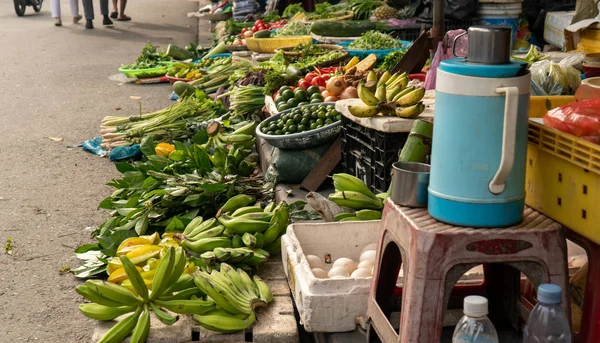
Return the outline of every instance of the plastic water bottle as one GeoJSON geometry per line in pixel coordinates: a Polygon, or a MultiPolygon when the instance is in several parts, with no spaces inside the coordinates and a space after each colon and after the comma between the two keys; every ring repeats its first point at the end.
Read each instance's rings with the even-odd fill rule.
{"type": "Polygon", "coordinates": [[[488,301],[485,297],[477,296],[469,296],[464,298],[464,315],[458,323],[454,331],[452,342],[455,343],[499,343],[498,336],[495,328],[487,316],[488,312],[488,301]]]}
{"type": "Polygon", "coordinates": [[[571,343],[571,335],[569,323],[566,313],[561,306],[562,296],[562,290],[558,285],[552,284],[543,284],[538,287],[537,297],[538,303],[534,308],[530,315],[523,333],[524,343],[536,343],[540,342],[549,343],[571,343]]]}

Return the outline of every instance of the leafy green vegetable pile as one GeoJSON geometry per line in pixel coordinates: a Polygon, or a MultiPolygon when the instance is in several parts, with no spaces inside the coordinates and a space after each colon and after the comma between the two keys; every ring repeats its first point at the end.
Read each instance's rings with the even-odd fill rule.
{"type": "Polygon", "coordinates": [[[283,28],[276,31],[273,35],[273,37],[288,36],[299,36],[310,35],[310,26],[306,25],[301,22],[297,21],[292,21],[283,28]]]}
{"type": "Polygon", "coordinates": [[[310,43],[306,44],[300,44],[293,48],[292,51],[296,52],[300,52],[304,56],[321,54],[327,52],[328,50],[321,47],[316,44],[310,43]]]}
{"type": "Polygon", "coordinates": [[[315,55],[305,56],[301,56],[296,62],[292,63],[288,63],[282,50],[278,52],[269,60],[260,63],[260,68],[271,69],[275,71],[282,72],[289,66],[292,66],[301,70],[307,69],[341,57],[344,55],[344,52],[337,50],[333,50],[321,55],[313,56],[315,55]]]}
{"type": "Polygon", "coordinates": [[[171,60],[171,58],[163,53],[158,53],[156,46],[155,46],[149,42],[144,46],[140,55],[137,59],[135,63],[124,66],[128,69],[147,69],[156,67],[161,66],[160,62],[167,62],[171,60]]]}
{"type": "Polygon", "coordinates": [[[369,31],[365,33],[360,38],[353,42],[348,46],[349,49],[358,50],[385,50],[398,48],[402,48],[403,44],[399,42],[394,38],[389,35],[375,31],[369,31]]]}
{"type": "Polygon", "coordinates": [[[291,4],[287,6],[283,12],[282,16],[285,17],[289,18],[293,16],[297,13],[300,12],[305,13],[304,8],[303,10],[302,4],[298,3],[294,4],[291,4]]]}
{"type": "Polygon", "coordinates": [[[390,70],[396,66],[396,65],[402,58],[406,53],[408,49],[404,48],[405,49],[396,50],[390,53],[385,57],[380,69],[385,70],[390,70]]]}

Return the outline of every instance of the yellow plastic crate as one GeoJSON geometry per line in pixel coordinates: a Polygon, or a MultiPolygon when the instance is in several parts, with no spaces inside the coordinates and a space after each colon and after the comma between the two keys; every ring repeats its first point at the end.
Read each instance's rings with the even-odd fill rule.
{"type": "Polygon", "coordinates": [[[247,38],[246,40],[247,48],[251,51],[261,53],[273,53],[277,49],[289,47],[293,47],[302,44],[307,44],[312,42],[312,36],[286,36],[284,37],[262,38],[247,38]]]}
{"type": "Polygon", "coordinates": [[[557,130],[546,127],[541,124],[529,121],[526,185],[526,204],[550,217],[596,243],[600,244],[600,146],[583,140],[557,130]]]}
{"type": "Polygon", "coordinates": [[[565,96],[531,96],[530,101],[529,118],[541,118],[551,109],[568,104],[574,102],[574,96],[567,95],[565,96]]]}

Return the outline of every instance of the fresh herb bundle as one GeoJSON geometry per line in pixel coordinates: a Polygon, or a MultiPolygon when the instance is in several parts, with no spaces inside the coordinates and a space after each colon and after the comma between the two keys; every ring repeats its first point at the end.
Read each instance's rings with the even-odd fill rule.
{"type": "Polygon", "coordinates": [[[376,31],[369,31],[364,33],[360,38],[348,45],[348,49],[359,50],[385,50],[399,48],[403,47],[403,44],[399,42],[394,38],[389,35],[376,31]]]}

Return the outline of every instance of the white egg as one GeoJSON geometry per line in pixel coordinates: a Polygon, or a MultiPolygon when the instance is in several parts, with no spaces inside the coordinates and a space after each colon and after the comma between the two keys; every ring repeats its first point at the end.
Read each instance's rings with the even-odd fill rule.
{"type": "Polygon", "coordinates": [[[306,255],[306,258],[310,267],[313,268],[318,268],[323,269],[324,267],[324,265],[322,261],[318,256],[312,255],[306,255]]]}
{"type": "Polygon", "coordinates": [[[339,258],[333,263],[333,267],[341,267],[345,268],[348,272],[350,274],[356,269],[357,265],[357,263],[353,261],[354,260],[348,258],[342,257],[343,258],[339,258]]]}
{"type": "Polygon", "coordinates": [[[359,269],[361,268],[370,270],[373,269],[375,262],[374,260],[367,260],[360,262],[357,267],[357,269],[359,269]]]}
{"type": "Polygon", "coordinates": [[[334,276],[333,276],[329,279],[344,279],[348,278],[347,276],[336,275],[334,276]]]}
{"type": "Polygon", "coordinates": [[[363,278],[370,277],[372,276],[371,272],[367,269],[361,268],[357,269],[351,274],[352,279],[353,278],[357,278],[359,277],[363,278]]]}
{"type": "Polygon", "coordinates": [[[313,274],[316,278],[326,278],[328,277],[327,272],[320,268],[313,268],[311,270],[313,274]]]}
{"type": "Polygon", "coordinates": [[[369,250],[376,250],[377,248],[377,243],[372,243],[367,245],[361,250],[361,254],[366,251],[369,250]]]}
{"type": "Polygon", "coordinates": [[[376,250],[367,250],[363,252],[360,257],[359,260],[361,262],[368,260],[375,260],[376,256],[376,250]]]}
{"type": "Polygon", "coordinates": [[[346,268],[342,267],[334,267],[328,272],[328,276],[331,278],[335,277],[336,276],[345,277],[349,277],[350,275],[350,274],[346,268]]]}

